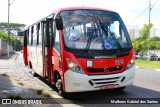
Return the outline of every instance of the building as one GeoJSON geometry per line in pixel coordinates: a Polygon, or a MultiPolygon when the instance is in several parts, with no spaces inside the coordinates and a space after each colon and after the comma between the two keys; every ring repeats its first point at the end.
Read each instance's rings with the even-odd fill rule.
{"type": "Polygon", "coordinates": [[[151,28],[150,32],[150,36],[151,38],[154,37],[160,37],[160,28],[151,28]]]}
{"type": "Polygon", "coordinates": [[[139,38],[140,37],[139,34],[139,26],[137,25],[128,25],[126,26],[128,31],[128,32],[131,39],[135,38],[139,38]]]}

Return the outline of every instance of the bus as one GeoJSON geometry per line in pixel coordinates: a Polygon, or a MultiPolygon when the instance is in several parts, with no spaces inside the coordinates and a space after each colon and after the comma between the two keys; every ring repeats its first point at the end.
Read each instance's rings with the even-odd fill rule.
{"type": "Polygon", "coordinates": [[[59,94],[63,96],[67,93],[78,92],[90,91],[112,89],[123,90],[127,86],[133,84],[134,77],[135,73],[135,64],[134,51],[129,35],[125,26],[119,14],[113,11],[101,8],[87,7],[68,7],[64,8],[59,8],[52,13],[46,17],[25,28],[23,32],[24,36],[24,43],[23,50],[24,64],[33,70],[35,75],[36,74],[41,76],[57,87],[59,94]]]}

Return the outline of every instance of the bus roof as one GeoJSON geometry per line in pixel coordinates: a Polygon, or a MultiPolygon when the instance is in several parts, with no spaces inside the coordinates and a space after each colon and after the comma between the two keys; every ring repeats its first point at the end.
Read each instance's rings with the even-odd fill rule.
{"type": "Polygon", "coordinates": [[[112,12],[116,12],[115,11],[103,8],[91,7],[66,7],[62,8],[59,8],[53,11],[53,13],[57,14],[61,11],[68,10],[77,10],[82,9],[95,10],[100,10],[112,12]]]}
{"type": "Polygon", "coordinates": [[[43,20],[52,14],[57,14],[62,11],[69,10],[77,10],[81,9],[92,10],[100,10],[104,11],[115,12],[115,11],[103,8],[91,7],[65,7],[61,8],[58,8],[55,10],[49,15],[34,23],[25,27],[24,27],[23,31],[34,25],[39,22],[43,20]]]}

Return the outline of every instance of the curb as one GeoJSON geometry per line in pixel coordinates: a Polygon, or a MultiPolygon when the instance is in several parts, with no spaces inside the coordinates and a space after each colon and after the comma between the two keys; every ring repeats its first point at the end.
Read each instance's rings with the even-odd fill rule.
{"type": "Polygon", "coordinates": [[[159,71],[160,73],[160,69],[155,69],[155,71],[159,71]]]}
{"type": "Polygon", "coordinates": [[[15,54],[14,60],[18,60],[17,59],[20,53],[16,52],[15,51],[16,56],[15,54]]]}

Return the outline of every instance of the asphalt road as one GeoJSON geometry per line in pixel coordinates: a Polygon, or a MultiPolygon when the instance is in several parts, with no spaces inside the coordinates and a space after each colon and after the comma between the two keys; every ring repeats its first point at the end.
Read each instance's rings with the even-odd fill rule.
{"type": "Polygon", "coordinates": [[[116,99],[124,101],[129,100],[133,100],[129,98],[132,98],[140,101],[142,99],[143,101],[143,98],[147,98],[152,101],[155,97],[155,99],[157,102],[156,98],[159,98],[158,100],[159,102],[160,103],[160,72],[158,71],[151,70],[138,68],[136,70],[134,83],[132,86],[128,86],[124,91],[120,92],[119,92],[115,90],[110,90],[91,92],[79,93],[75,93],[68,95],[73,97],[68,99],[70,100],[69,101],[76,103],[79,105],[83,106],[92,107],[111,106],[110,107],[114,106],[118,107],[122,107],[126,106],[133,107],[137,106],[140,107],[159,107],[160,105],[160,104],[113,104],[106,104],[109,98],[109,101],[112,100],[116,99]],[[78,100],[75,100],[76,99],[78,100]],[[96,104],[97,103],[99,104],[96,104]]]}
{"type": "MultiPolygon", "coordinates": [[[[61,98],[55,99],[53,100],[58,100],[62,105],[65,104],[75,104],[71,106],[73,107],[77,106],[94,107],[101,107],[105,106],[114,107],[123,107],[127,106],[132,107],[160,107],[160,71],[156,71],[147,69],[136,68],[135,78],[134,83],[133,85],[127,87],[124,91],[108,90],[99,91],[89,92],[74,93],[70,93],[67,98],[61,98]],[[151,98],[158,98],[159,104],[108,104],[107,102],[111,101],[112,100],[116,100],[114,101],[120,100],[124,101],[131,100],[133,100],[129,98],[135,98],[140,101],[142,97],[143,98],[148,98],[152,100],[155,100],[151,98]]],[[[34,78],[37,79],[39,79],[46,84],[52,89],[53,94],[57,93],[56,92],[55,87],[42,79],[38,78],[34,78]]],[[[155,99],[156,101],[158,100],[156,99],[155,99]]],[[[20,62],[22,62],[21,60],[20,62]]],[[[56,95],[57,97],[57,94],[56,95]]]]}

